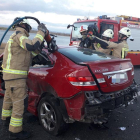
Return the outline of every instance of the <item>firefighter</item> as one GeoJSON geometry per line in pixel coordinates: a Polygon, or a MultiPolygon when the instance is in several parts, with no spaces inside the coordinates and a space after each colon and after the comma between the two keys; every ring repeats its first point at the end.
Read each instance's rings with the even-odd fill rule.
{"type": "Polygon", "coordinates": [[[87,25],[81,25],[80,27],[80,31],[79,31],[82,37],[80,42],[79,45],[81,47],[87,47],[86,41],[87,37],[87,33],[88,27],[87,25]]]}
{"type": "Polygon", "coordinates": [[[26,131],[23,131],[22,126],[23,122],[24,104],[24,100],[27,96],[26,80],[32,56],[36,56],[42,49],[41,43],[43,42],[45,36],[47,36],[48,32],[48,31],[44,24],[42,22],[38,27],[38,31],[34,39],[32,40],[28,39],[29,33],[31,29],[31,27],[27,19],[22,19],[24,20],[14,26],[15,30],[15,31],[10,37],[6,45],[4,52],[3,63],[2,68],[3,66],[3,78],[5,82],[6,92],[4,98],[2,111],[2,115],[1,120],[2,118],[3,125],[7,125],[9,122],[10,139],[25,139],[29,137],[30,137],[30,133],[26,131]]]}
{"type": "MultiPolygon", "coordinates": [[[[104,31],[101,37],[102,39],[108,41],[113,38],[114,34],[113,30],[109,29],[108,29],[104,31]]],[[[102,49],[101,45],[98,43],[94,43],[94,46],[96,50],[104,53],[110,55],[112,55],[113,49],[102,49]]]]}
{"type": "Polygon", "coordinates": [[[90,26],[84,25],[83,24],[80,28],[80,33],[82,36],[81,41],[79,45],[81,47],[83,47],[93,49],[95,50],[93,43],[91,41],[87,36],[89,34],[93,34],[97,36],[96,32],[93,31],[95,31],[94,28],[98,27],[93,24],[88,25],[90,26]]]}
{"type": "Polygon", "coordinates": [[[97,42],[95,43],[100,43],[102,48],[105,49],[113,49],[113,51],[112,55],[115,57],[122,58],[122,59],[126,57],[127,53],[129,50],[129,48],[127,42],[126,43],[127,39],[131,36],[131,30],[127,27],[123,27],[125,28],[122,28],[119,32],[118,42],[116,43],[110,41],[106,41],[94,36],[90,36],[89,38],[93,41],[97,42]]]}

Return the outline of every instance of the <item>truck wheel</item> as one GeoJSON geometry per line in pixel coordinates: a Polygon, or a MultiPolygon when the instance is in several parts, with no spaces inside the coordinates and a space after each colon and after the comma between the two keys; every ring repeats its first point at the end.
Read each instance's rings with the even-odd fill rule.
{"type": "Polygon", "coordinates": [[[54,97],[44,97],[46,98],[42,98],[39,104],[38,113],[40,123],[45,130],[49,133],[56,136],[57,135],[61,133],[65,130],[66,130],[66,123],[65,123],[61,114],[62,113],[60,113],[55,100],[54,97]]]}

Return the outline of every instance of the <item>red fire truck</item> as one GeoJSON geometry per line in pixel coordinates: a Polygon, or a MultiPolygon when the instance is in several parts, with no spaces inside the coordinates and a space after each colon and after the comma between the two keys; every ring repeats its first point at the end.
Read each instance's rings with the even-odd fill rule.
{"type": "Polygon", "coordinates": [[[80,32],[79,32],[81,24],[82,25],[87,25],[96,23],[98,27],[99,30],[98,31],[100,35],[107,29],[112,29],[114,32],[114,37],[111,41],[117,42],[118,40],[118,32],[121,28],[125,27],[129,27],[131,29],[131,33],[134,39],[134,41],[132,41],[129,39],[127,40],[129,47],[129,51],[126,57],[131,59],[133,65],[140,65],[140,30],[140,18],[133,17],[121,15],[121,16],[112,17],[108,17],[106,15],[100,16],[99,17],[91,20],[90,18],[90,21],[87,17],[87,19],[78,19],[76,23],[75,21],[73,25],[68,25],[67,29],[68,28],[71,26],[73,26],[70,39],[70,45],[78,45],[80,40],[78,39],[81,38],[80,32]]]}

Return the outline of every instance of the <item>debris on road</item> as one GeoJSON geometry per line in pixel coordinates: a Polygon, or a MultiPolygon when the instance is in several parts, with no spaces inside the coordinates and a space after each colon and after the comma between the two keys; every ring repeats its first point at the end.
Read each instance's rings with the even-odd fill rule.
{"type": "Polygon", "coordinates": [[[126,127],[119,127],[120,130],[125,131],[126,129],[126,127]]]}
{"type": "Polygon", "coordinates": [[[75,138],[75,140],[81,140],[79,138],[75,138]]]}

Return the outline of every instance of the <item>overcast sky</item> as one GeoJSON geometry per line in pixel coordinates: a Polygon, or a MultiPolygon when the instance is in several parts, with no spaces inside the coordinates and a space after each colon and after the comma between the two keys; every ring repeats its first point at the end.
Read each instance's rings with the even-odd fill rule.
{"type": "MultiPolygon", "coordinates": [[[[77,20],[77,18],[84,18],[85,16],[89,16],[91,20],[92,19],[100,15],[105,15],[105,14],[109,16],[122,15],[126,15],[131,16],[140,17],[140,9],[139,0],[88,0],[0,0],[0,24],[3,25],[10,25],[13,21],[15,17],[32,16],[36,17],[37,18],[42,22],[46,24],[47,28],[51,31],[62,32],[66,32],[70,33],[70,29],[67,30],[66,28],[68,24],[71,24],[77,20]]],[[[36,22],[30,21],[32,27],[36,28],[37,26],[36,22]]]]}

